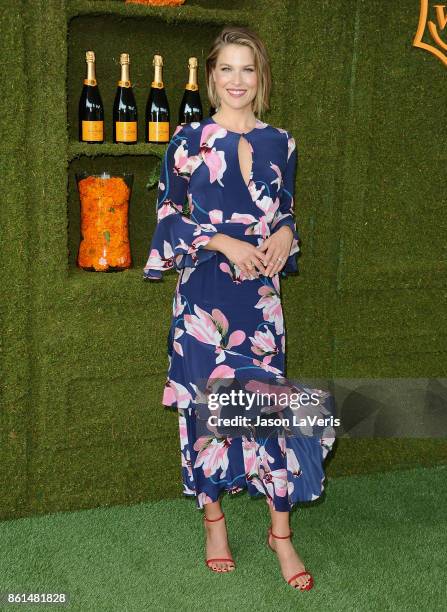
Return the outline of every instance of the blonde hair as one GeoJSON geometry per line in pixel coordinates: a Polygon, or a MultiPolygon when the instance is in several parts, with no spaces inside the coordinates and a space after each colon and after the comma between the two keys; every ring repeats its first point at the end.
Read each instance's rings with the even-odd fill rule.
{"type": "Polygon", "coordinates": [[[269,104],[269,100],[272,84],[271,70],[268,56],[266,48],[264,44],[255,32],[246,27],[226,26],[220,33],[215,40],[207,57],[205,67],[207,91],[208,97],[212,107],[217,109],[220,104],[212,74],[212,70],[216,67],[218,55],[224,46],[228,44],[238,44],[247,46],[252,49],[254,57],[254,63],[257,74],[258,82],[257,94],[252,102],[252,108],[255,115],[259,116],[264,112],[270,108],[269,104]]]}

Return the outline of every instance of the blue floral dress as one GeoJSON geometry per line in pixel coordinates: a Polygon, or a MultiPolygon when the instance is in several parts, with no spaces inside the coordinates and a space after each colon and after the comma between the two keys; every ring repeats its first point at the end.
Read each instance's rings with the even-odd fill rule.
{"type": "Polygon", "coordinates": [[[251,497],[262,495],[278,511],[290,511],[296,502],[318,499],[324,488],[323,463],[334,442],[333,430],[329,427],[320,438],[276,436],[263,438],[221,435],[207,437],[198,434],[194,405],[199,393],[198,381],[214,378],[231,378],[247,368],[261,375],[284,377],[286,344],[279,274],[251,279],[220,252],[203,248],[217,231],[257,246],[285,224],[293,231],[293,242],[281,275],[297,272],[298,235],[294,215],[294,190],[297,155],[295,140],[286,130],[274,127],[257,119],[255,128],[243,135],[251,146],[252,162],[251,176],[247,186],[241,171],[238,152],[240,134],[226,129],[210,117],[201,121],[177,126],[163,158],[157,201],[157,222],[144,271],[144,279],[159,281],[164,271],[176,269],[178,277],[173,303],[172,321],[168,338],[168,371],[161,404],[178,410],[182,468],[183,494],[196,497],[197,509],[218,499],[222,491],[233,494],[246,489],[251,497]]]}

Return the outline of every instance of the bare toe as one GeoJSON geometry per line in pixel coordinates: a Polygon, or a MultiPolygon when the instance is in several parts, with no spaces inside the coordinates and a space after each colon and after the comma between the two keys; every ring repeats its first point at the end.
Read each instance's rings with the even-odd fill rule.
{"type": "Polygon", "coordinates": [[[298,578],[291,584],[296,588],[302,588],[308,585],[310,579],[302,576],[298,578]]]}

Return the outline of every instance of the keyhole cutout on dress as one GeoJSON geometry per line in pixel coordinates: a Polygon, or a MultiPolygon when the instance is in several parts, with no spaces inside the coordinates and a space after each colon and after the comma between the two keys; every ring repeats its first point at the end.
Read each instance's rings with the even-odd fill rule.
{"type": "Polygon", "coordinates": [[[238,155],[240,171],[246,187],[248,187],[250,180],[252,176],[252,169],[253,163],[251,145],[247,139],[241,134],[238,145],[238,155]]]}

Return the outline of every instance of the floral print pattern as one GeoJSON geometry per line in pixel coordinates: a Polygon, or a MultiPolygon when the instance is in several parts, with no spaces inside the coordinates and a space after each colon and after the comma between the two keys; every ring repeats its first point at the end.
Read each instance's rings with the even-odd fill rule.
{"type": "Polygon", "coordinates": [[[294,190],[297,155],[295,139],[286,131],[257,120],[255,128],[244,135],[251,147],[252,169],[248,186],[243,178],[239,163],[238,146],[241,135],[225,129],[210,117],[201,121],[177,126],[169,143],[163,160],[157,195],[157,223],[143,273],[144,280],[160,281],[164,272],[175,269],[178,275],[172,310],[172,320],[168,340],[168,371],[161,403],[178,411],[183,493],[195,497],[197,509],[218,499],[222,491],[232,494],[245,490],[253,497],[263,495],[271,506],[280,511],[290,511],[297,502],[318,499],[324,488],[323,462],[333,445],[334,437],[329,427],[320,438],[279,436],[262,439],[245,436],[231,437],[227,435],[203,436],[198,433],[196,407],[201,397],[200,381],[215,378],[231,380],[245,369],[260,377],[285,377],[285,330],[281,297],[280,277],[297,272],[298,235],[294,213],[294,190]],[[260,276],[252,279],[220,252],[203,248],[217,232],[258,245],[284,225],[291,227],[293,238],[288,258],[281,272],[273,277],[260,276]]]}

